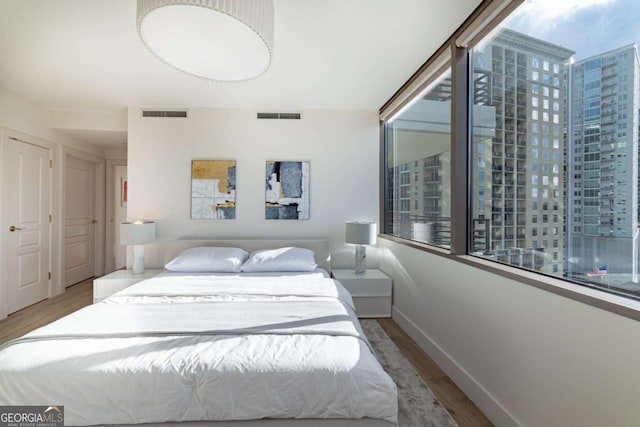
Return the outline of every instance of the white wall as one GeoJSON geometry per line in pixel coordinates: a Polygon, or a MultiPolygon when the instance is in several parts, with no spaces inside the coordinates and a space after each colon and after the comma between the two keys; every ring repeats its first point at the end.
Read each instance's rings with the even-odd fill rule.
{"type": "MultiPolygon", "coordinates": [[[[378,154],[379,150],[378,117],[376,111],[347,111],[311,110],[302,112],[303,120],[256,120],[256,110],[242,109],[189,109],[189,119],[163,118],[141,118],[140,108],[130,107],[128,121],[128,180],[129,190],[128,219],[149,219],[157,221],[157,232],[160,239],[185,237],[226,238],[329,238],[331,251],[349,253],[343,262],[352,263],[353,251],[344,245],[344,223],[348,220],[378,220],[378,154]],[[237,161],[237,197],[236,220],[190,220],[190,183],[191,163],[192,159],[231,159],[237,161]],[[265,186],[265,164],[266,160],[310,160],[311,211],[310,220],[298,221],[264,220],[265,186]]],[[[147,268],[157,266],[147,257],[147,268]]],[[[335,253],[335,258],[340,266],[340,253],[335,253]]]]}
{"type": "Polygon", "coordinates": [[[637,365],[640,354],[640,323],[630,319],[450,260],[385,240],[378,240],[382,251],[380,267],[394,278],[394,317],[449,375],[497,426],[521,425],[526,426],[637,426],[640,419],[640,370],[637,365]]]}
{"type": "Polygon", "coordinates": [[[82,142],[50,128],[50,113],[46,110],[4,89],[0,88],[0,127],[11,129],[55,143],[66,147],[80,150],[87,153],[103,157],[103,151],[97,147],[82,142]]]}

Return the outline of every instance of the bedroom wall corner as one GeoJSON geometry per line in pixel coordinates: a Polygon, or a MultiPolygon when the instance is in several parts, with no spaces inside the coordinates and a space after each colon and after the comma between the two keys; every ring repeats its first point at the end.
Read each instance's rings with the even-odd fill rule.
{"type": "Polygon", "coordinates": [[[381,239],[381,269],[394,278],[393,317],[496,425],[567,426],[635,425],[640,415],[640,409],[635,398],[640,392],[640,373],[634,366],[640,350],[640,322],[497,275],[469,265],[402,245],[385,239],[381,239]]]}
{"type": "MultiPolygon", "coordinates": [[[[301,120],[258,120],[254,109],[216,109],[190,108],[188,118],[143,118],[138,107],[131,106],[128,118],[128,183],[129,187],[128,220],[148,219],[157,221],[158,240],[167,240],[187,237],[215,239],[264,238],[327,238],[330,242],[330,250],[339,260],[343,254],[353,254],[353,248],[344,244],[344,222],[355,219],[378,221],[379,145],[378,115],[376,111],[323,110],[303,110],[301,120]],[[236,220],[195,220],[190,218],[191,161],[196,159],[224,159],[237,161],[236,220]],[[266,160],[310,160],[310,220],[265,220],[265,164],[266,160]]],[[[153,245],[149,245],[147,268],[160,267],[158,257],[152,258],[153,245]]],[[[371,262],[376,262],[372,252],[371,262]]]]}

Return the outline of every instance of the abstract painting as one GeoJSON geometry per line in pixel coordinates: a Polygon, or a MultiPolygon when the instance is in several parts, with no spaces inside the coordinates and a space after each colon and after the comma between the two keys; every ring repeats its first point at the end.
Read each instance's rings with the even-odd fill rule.
{"type": "Polygon", "coordinates": [[[310,161],[266,161],[266,192],[265,219],[287,220],[286,219],[308,220],[310,216],[310,200],[309,193],[310,161]]]}
{"type": "Polygon", "coordinates": [[[230,160],[193,160],[191,170],[191,219],[236,219],[236,161],[230,160]]]}

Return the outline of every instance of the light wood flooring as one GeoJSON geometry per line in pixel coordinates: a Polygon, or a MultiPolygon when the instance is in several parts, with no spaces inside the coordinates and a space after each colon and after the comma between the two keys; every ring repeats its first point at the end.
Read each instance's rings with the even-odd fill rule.
{"type": "MultiPolygon", "coordinates": [[[[423,379],[461,427],[487,427],[493,425],[427,354],[391,319],[378,319],[378,321],[403,354],[410,362],[423,379]]],[[[67,288],[63,295],[43,301],[12,314],[0,322],[0,344],[24,334],[92,303],[92,279],[67,288]]]]}

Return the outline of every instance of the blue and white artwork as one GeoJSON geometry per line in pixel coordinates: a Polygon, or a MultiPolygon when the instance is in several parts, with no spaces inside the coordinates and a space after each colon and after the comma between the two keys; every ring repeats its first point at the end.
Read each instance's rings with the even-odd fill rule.
{"type": "Polygon", "coordinates": [[[265,219],[284,220],[308,220],[310,216],[310,200],[309,193],[310,161],[266,161],[266,192],[265,219]]]}

